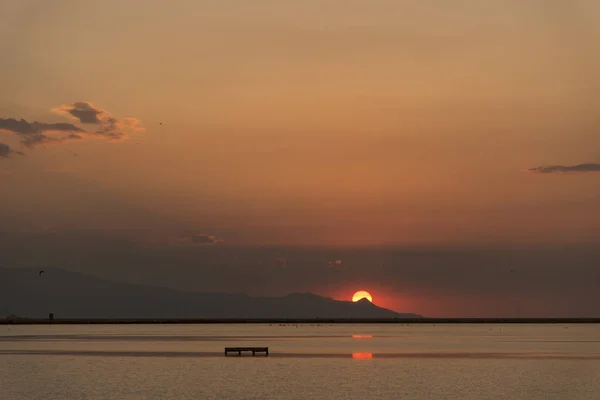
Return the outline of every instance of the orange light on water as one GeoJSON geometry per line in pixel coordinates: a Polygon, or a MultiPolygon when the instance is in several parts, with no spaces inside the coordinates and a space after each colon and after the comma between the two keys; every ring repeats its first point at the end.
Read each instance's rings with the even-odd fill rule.
{"type": "Polygon", "coordinates": [[[374,336],[370,335],[354,334],[352,336],[353,339],[364,339],[371,338],[374,336]]]}
{"type": "Polygon", "coordinates": [[[352,353],[352,358],[355,359],[371,359],[373,355],[371,354],[373,353],[352,353]]]}

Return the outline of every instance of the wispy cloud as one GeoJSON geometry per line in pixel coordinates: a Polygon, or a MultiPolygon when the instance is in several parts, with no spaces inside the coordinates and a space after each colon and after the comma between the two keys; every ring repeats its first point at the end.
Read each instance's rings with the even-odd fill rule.
{"type": "Polygon", "coordinates": [[[9,145],[2,143],[0,143],[0,158],[8,158],[14,155],[24,155],[22,152],[18,151],[14,151],[9,145]]]}
{"type": "Polygon", "coordinates": [[[173,246],[180,247],[178,246],[188,247],[212,245],[217,244],[225,242],[215,235],[194,233],[185,233],[170,240],[170,245],[173,246]]]}
{"type": "Polygon", "coordinates": [[[35,134],[33,135],[28,135],[21,140],[21,143],[31,149],[35,148],[36,146],[50,144],[58,144],[70,140],[82,138],[74,134],[69,134],[71,135],[57,137],[44,134],[35,134]]]}
{"type": "Polygon", "coordinates": [[[56,114],[65,116],[82,124],[95,125],[94,129],[85,129],[72,123],[58,122],[60,123],[30,122],[24,119],[6,118],[0,118],[0,130],[15,134],[20,137],[21,143],[29,148],[34,148],[40,145],[49,144],[57,144],[69,141],[78,140],[90,137],[102,138],[107,140],[116,141],[128,138],[130,133],[145,131],[139,120],[131,117],[123,118],[118,118],[89,102],[81,101],[68,105],[63,105],[50,110],[56,114]]]}
{"type": "Polygon", "coordinates": [[[600,164],[594,163],[588,163],[570,166],[556,165],[542,166],[528,169],[527,172],[542,174],[563,173],[581,173],[596,172],[600,172],[600,164]]]}
{"type": "Polygon", "coordinates": [[[195,244],[213,244],[218,243],[223,241],[219,239],[218,240],[217,236],[213,235],[200,234],[196,234],[196,235],[191,236],[191,242],[195,244]]]}

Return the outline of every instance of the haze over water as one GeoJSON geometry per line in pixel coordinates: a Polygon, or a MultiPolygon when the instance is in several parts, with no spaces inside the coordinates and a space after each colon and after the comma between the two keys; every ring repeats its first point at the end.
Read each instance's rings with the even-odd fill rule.
{"type": "Polygon", "coordinates": [[[600,331],[597,325],[424,325],[301,325],[208,325],[0,326],[0,375],[2,379],[1,399],[17,400],[38,398],[51,399],[202,399],[233,398],[256,399],[359,399],[392,398],[415,399],[596,399],[600,390],[600,331]],[[270,356],[223,356],[225,346],[269,346],[270,356]]]}

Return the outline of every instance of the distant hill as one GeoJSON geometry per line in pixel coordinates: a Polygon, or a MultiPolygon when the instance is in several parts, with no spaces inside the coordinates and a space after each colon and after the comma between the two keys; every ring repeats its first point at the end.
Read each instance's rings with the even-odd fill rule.
{"type": "Polygon", "coordinates": [[[403,314],[379,307],[365,300],[354,303],[346,301],[339,301],[309,293],[288,295],[283,297],[251,297],[245,294],[201,293],[180,292],[172,289],[113,282],[93,276],[55,268],[47,268],[43,274],[39,275],[39,270],[28,268],[0,268],[0,319],[12,314],[19,317],[36,318],[46,318],[50,312],[59,318],[271,318],[419,318],[417,314],[403,314]]]}

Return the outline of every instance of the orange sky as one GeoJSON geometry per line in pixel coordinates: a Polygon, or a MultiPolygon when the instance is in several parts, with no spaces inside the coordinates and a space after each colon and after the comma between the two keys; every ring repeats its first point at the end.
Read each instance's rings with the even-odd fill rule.
{"type": "Polygon", "coordinates": [[[76,1],[53,2],[0,0],[0,214],[5,232],[104,232],[148,245],[170,243],[197,235],[234,245],[308,245],[331,246],[400,245],[414,246],[592,244],[600,239],[600,153],[599,116],[600,106],[600,2],[589,0],[567,1],[360,1],[308,0],[300,2],[272,1],[76,1]],[[527,170],[543,166],[564,166],[555,173],[527,170]]]}
{"type": "MultiPolygon", "coordinates": [[[[2,64],[0,74],[5,77],[0,104],[1,117],[44,122],[69,122],[50,109],[85,100],[117,117],[136,117],[146,129],[121,144],[88,139],[29,151],[26,156],[2,161],[0,178],[15,196],[4,196],[3,204],[11,208],[23,193],[22,181],[37,182],[52,174],[71,175],[140,207],[202,229],[203,224],[222,233],[233,231],[230,240],[248,243],[352,244],[493,241],[572,241],[574,230],[596,235],[598,186],[595,174],[548,177],[521,173],[525,169],[546,165],[570,165],[598,161],[598,54],[591,50],[599,38],[600,6],[592,1],[538,3],[458,1],[451,5],[438,1],[410,2],[350,2],[342,7],[334,1],[290,3],[224,1],[215,3],[182,0],[174,2],[79,2],[55,4],[31,1],[3,2],[2,64]]],[[[0,139],[18,149],[19,139],[5,130],[0,139]]]]}

